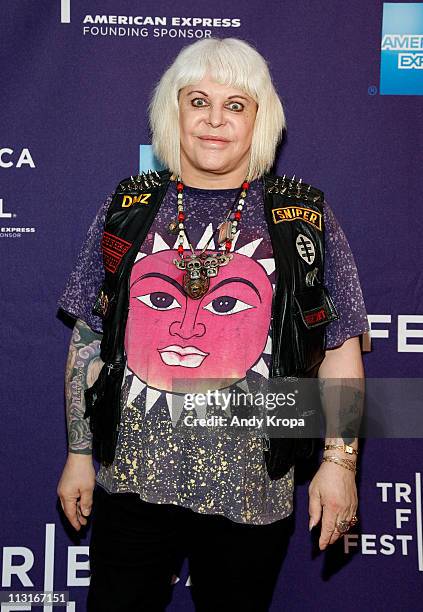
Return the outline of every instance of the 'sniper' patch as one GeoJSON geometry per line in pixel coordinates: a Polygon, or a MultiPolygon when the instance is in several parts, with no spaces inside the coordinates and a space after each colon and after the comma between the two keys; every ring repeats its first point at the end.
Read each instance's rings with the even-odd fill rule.
{"type": "Polygon", "coordinates": [[[294,221],[300,219],[314,226],[320,231],[322,231],[322,214],[319,212],[309,208],[298,206],[285,206],[287,207],[277,208],[272,210],[273,220],[275,224],[286,221],[294,221]]]}

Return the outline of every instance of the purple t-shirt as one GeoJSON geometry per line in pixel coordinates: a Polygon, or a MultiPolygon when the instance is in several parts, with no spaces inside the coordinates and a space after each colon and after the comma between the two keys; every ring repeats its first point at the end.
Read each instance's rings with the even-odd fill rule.
{"type": "MultiPolygon", "coordinates": [[[[174,427],[183,412],[172,391],[175,380],[189,380],[182,392],[192,392],[192,385],[203,378],[219,379],[226,375],[248,386],[249,376],[268,378],[271,354],[271,307],[274,285],[275,264],[264,211],[261,181],[251,182],[239,228],[233,242],[233,260],[221,269],[202,300],[187,300],[178,288],[181,273],[172,262],[176,255],[177,236],[168,233],[168,222],[176,217],[176,186],[171,183],[131,271],[129,310],[125,341],[127,366],[123,383],[121,425],[114,463],[106,468],[103,464],[97,475],[97,482],[110,492],[137,492],[144,500],[154,503],[172,503],[188,507],[200,513],[221,514],[236,522],[267,525],[292,513],[293,483],[293,468],[280,480],[270,481],[266,471],[260,437],[242,438],[222,435],[212,443],[211,438],[196,433],[175,439],[174,427]]],[[[326,347],[333,348],[369,329],[366,312],[354,259],[345,236],[329,206],[325,202],[325,283],[341,318],[326,325],[326,347]]],[[[110,195],[100,209],[91,227],[58,305],[74,317],[82,319],[95,331],[102,332],[102,320],[90,312],[104,277],[100,244],[105,215],[111,199],[110,195]]],[[[185,224],[190,241],[198,249],[202,248],[234,202],[238,189],[210,190],[184,187],[185,224]]],[[[210,242],[209,248],[212,252],[216,245],[210,242]]]]}

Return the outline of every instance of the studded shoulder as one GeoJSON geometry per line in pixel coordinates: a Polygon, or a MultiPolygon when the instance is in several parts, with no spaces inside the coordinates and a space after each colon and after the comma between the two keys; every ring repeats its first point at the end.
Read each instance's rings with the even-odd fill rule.
{"type": "Polygon", "coordinates": [[[121,181],[120,182],[117,189],[119,193],[131,193],[154,189],[160,187],[170,176],[170,172],[166,170],[157,171],[149,170],[137,175],[131,176],[121,181]]]}
{"type": "Polygon", "coordinates": [[[284,195],[284,196],[300,200],[312,202],[324,202],[324,195],[323,191],[304,182],[301,177],[298,181],[293,174],[293,178],[290,178],[285,175],[281,176],[267,174],[269,175],[265,175],[265,184],[267,193],[274,193],[284,195]]]}

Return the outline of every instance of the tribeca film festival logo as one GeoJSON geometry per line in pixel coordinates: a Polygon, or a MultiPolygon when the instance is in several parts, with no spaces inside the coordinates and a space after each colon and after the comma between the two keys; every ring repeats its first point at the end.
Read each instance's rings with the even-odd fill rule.
{"type": "MultiPolygon", "coordinates": [[[[36,227],[24,227],[15,221],[17,214],[8,210],[7,205],[4,198],[0,197],[0,238],[21,238],[22,236],[35,233],[36,227]]],[[[22,168],[35,168],[35,163],[28,147],[16,150],[9,147],[0,147],[0,172],[4,172],[11,168],[21,169],[22,168]]]]}
{"type": "MultiPolygon", "coordinates": [[[[156,38],[184,38],[193,39],[210,38],[213,34],[213,30],[221,28],[238,28],[242,25],[240,18],[229,18],[177,16],[172,17],[158,16],[91,14],[86,14],[82,20],[82,32],[84,36],[109,36],[143,38],[151,37],[156,38]]],[[[71,23],[71,0],[61,0],[61,23],[71,23]]]]}
{"type": "Polygon", "coordinates": [[[368,314],[368,320],[370,328],[370,333],[363,334],[363,344],[362,348],[364,352],[370,352],[373,348],[373,341],[377,339],[389,340],[395,338],[398,353],[408,353],[423,352],[423,329],[414,326],[423,326],[423,315],[419,314],[410,314],[406,315],[400,314],[395,317],[389,314],[368,314]]]}
{"type": "MultiPolygon", "coordinates": [[[[32,549],[28,546],[19,545],[2,547],[1,600],[1,612],[6,612],[16,610],[32,610],[43,611],[62,610],[68,612],[76,612],[76,602],[68,599],[69,591],[60,591],[66,594],[67,603],[55,606],[37,603],[30,603],[38,600],[29,597],[35,592],[55,593],[55,559],[56,553],[55,530],[55,523],[46,523],[45,528],[44,558],[36,558],[32,549]],[[17,592],[27,594],[18,599],[23,603],[17,606],[13,604],[6,604],[7,601],[18,601],[12,594],[17,592]],[[35,574],[42,577],[42,587],[39,582],[36,586],[33,580],[35,574]],[[43,567],[43,572],[38,570],[43,567]]],[[[89,573],[89,546],[67,546],[67,566],[66,587],[88,587],[90,582],[89,573]]],[[[63,601],[62,597],[52,601],[63,601]]],[[[61,578],[60,589],[63,586],[61,578]]],[[[63,551],[59,551],[62,556],[63,551]]]]}
{"type": "Polygon", "coordinates": [[[380,94],[385,95],[423,95],[423,3],[384,3],[383,10],[383,17],[381,51],[380,94]]]}
{"type": "Polygon", "coordinates": [[[344,536],[344,554],[350,554],[359,549],[362,555],[382,555],[389,556],[397,554],[404,556],[409,556],[413,546],[417,551],[417,563],[418,571],[423,571],[423,543],[422,520],[421,473],[416,471],[414,485],[414,496],[412,485],[408,483],[392,482],[376,482],[376,487],[380,496],[381,503],[393,509],[392,518],[392,533],[375,534],[363,533],[349,533],[344,536]],[[411,528],[411,519],[415,515],[415,529],[411,528]]]}

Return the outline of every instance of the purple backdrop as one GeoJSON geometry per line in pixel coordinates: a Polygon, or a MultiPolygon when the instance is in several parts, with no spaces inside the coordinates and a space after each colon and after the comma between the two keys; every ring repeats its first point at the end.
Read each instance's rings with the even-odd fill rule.
{"type": "MultiPolygon", "coordinates": [[[[278,163],[279,172],[298,176],[322,189],[344,228],[356,259],[372,329],[372,352],[364,355],[368,377],[421,377],[423,344],[420,337],[407,337],[406,327],[420,331],[423,323],[421,215],[423,107],[420,95],[379,95],[383,3],[377,0],[336,1],[286,0],[279,2],[215,2],[196,6],[194,14],[191,2],[154,2],[147,0],[52,0],[39,3],[29,0],[17,0],[2,5],[0,23],[1,57],[0,209],[1,289],[1,465],[2,519],[1,524],[2,590],[70,590],[69,610],[83,610],[88,581],[88,535],[79,538],[61,517],[56,488],[66,457],[66,429],[62,378],[71,331],[56,316],[55,303],[72,268],[83,237],[102,200],[114,189],[117,181],[138,171],[139,146],[150,142],[145,111],[152,86],[183,45],[208,35],[241,37],[254,44],[268,60],[287,113],[288,133],[278,163]],[[83,23],[87,15],[153,16],[166,21],[166,25],[152,25],[120,26],[83,23]],[[229,19],[229,27],[210,27],[206,23],[171,25],[176,17],[229,19]]],[[[307,481],[297,487],[296,528],[271,609],[336,610],[355,611],[358,607],[415,609],[419,606],[423,565],[421,521],[421,441],[417,440],[368,440],[363,447],[360,477],[360,530],[319,555],[307,530],[307,481]]],[[[193,610],[187,585],[188,571],[184,562],[169,610],[193,610]]],[[[410,75],[422,87],[423,70],[414,70],[410,75]]]]}

